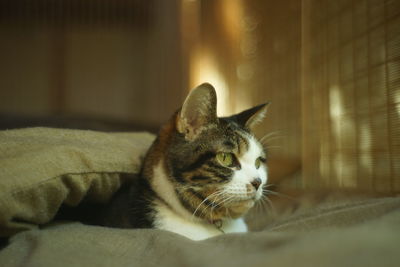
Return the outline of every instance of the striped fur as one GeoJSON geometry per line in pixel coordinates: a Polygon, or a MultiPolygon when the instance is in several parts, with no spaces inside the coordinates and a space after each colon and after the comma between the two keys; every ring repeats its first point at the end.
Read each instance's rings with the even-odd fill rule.
{"type": "Polygon", "coordinates": [[[140,177],[143,193],[138,192],[137,188],[131,190],[129,203],[141,203],[141,208],[130,207],[127,221],[131,222],[131,227],[152,227],[172,231],[186,236],[193,239],[202,239],[216,235],[222,232],[242,232],[247,230],[242,217],[262,195],[262,187],[267,181],[267,168],[264,162],[266,156],[262,147],[250,131],[252,124],[261,118],[265,114],[266,105],[261,105],[230,117],[216,118],[216,97],[214,88],[208,84],[203,84],[192,91],[185,101],[181,109],[175,113],[167,124],[162,127],[155,141],[146,156],[140,177]],[[225,166],[219,162],[216,155],[220,152],[230,153],[234,154],[232,166],[225,166]],[[257,159],[261,159],[262,163],[257,169],[256,164],[257,159]]]}

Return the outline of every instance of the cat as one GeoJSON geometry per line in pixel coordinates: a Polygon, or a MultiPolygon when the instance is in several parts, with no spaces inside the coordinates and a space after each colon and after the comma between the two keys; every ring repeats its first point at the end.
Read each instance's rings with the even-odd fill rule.
{"type": "Polygon", "coordinates": [[[174,232],[194,240],[201,240],[225,233],[246,232],[247,227],[243,217],[263,195],[263,187],[268,179],[265,150],[251,132],[251,128],[258,122],[263,119],[266,112],[267,103],[259,105],[232,116],[219,118],[216,114],[217,99],[215,90],[212,85],[205,83],[192,90],[185,100],[182,106],[161,129],[156,139],[146,154],[140,174],[131,185],[119,192],[109,207],[107,226],[130,228],[155,228],[174,232]]]}

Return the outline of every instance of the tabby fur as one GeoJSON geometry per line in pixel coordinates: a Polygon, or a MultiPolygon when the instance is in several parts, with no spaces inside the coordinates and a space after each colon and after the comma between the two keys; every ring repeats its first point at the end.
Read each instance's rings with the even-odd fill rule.
{"type": "Polygon", "coordinates": [[[229,232],[246,232],[247,228],[242,216],[262,197],[263,187],[267,181],[267,167],[265,163],[266,156],[263,148],[251,132],[252,126],[264,117],[267,105],[263,104],[229,117],[218,118],[216,114],[216,105],[217,101],[215,89],[209,84],[202,84],[190,92],[183,105],[162,128],[144,159],[141,173],[130,187],[119,193],[113,201],[115,208],[110,214],[109,226],[133,228],[157,228],[174,232],[195,240],[199,240],[229,232]],[[232,164],[226,165],[224,161],[232,164]]]}

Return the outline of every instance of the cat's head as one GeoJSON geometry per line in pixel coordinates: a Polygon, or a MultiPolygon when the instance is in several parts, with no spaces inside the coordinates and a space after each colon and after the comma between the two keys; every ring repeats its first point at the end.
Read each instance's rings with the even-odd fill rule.
{"type": "Polygon", "coordinates": [[[209,84],[202,84],[190,92],[179,112],[175,114],[168,131],[168,140],[165,145],[164,159],[166,168],[172,180],[179,199],[183,206],[195,216],[211,221],[220,220],[226,218],[238,218],[248,211],[263,194],[263,187],[268,180],[266,161],[266,155],[263,147],[251,132],[251,128],[265,116],[267,104],[259,105],[229,117],[217,118],[216,107],[217,99],[215,89],[209,84]]]}

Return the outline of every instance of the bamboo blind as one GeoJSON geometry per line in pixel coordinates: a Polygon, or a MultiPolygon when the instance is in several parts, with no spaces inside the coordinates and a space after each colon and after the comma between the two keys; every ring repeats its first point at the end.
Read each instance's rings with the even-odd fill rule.
{"type": "Polygon", "coordinates": [[[232,27],[224,25],[220,10],[232,10],[232,3],[227,1],[212,1],[202,0],[203,16],[204,44],[212,48],[216,56],[224,56],[218,62],[229,82],[230,107],[234,111],[268,100],[272,102],[266,120],[256,131],[259,136],[269,132],[277,132],[269,142],[270,156],[271,182],[294,188],[341,188],[383,192],[400,192],[400,1],[392,0],[296,0],[278,1],[268,0],[240,1],[242,9],[237,19],[245,26],[237,30],[239,38],[231,42],[219,42],[232,27]],[[251,70],[244,77],[238,70],[243,66],[251,70]],[[251,53],[242,50],[250,42],[251,53]],[[252,27],[246,27],[246,21],[252,21],[252,27]],[[231,55],[225,53],[230,48],[231,55]],[[234,66],[238,75],[234,76],[234,66]],[[230,59],[229,65],[226,58],[230,59]]]}
{"type": "Polygon", "coordinates": [[[104,116],[114,114],[131,119],[162,123],[180,103],[192,78],[192,62],[206,55],[211,60],[197,66],[201,75],[211,64],[225,90],[226,112],[236,112],[268,100],[272,102],[266,121],[257,128],[257,134],[261,136],[269,132],[277,132],[277,138],[269,141],[271,156],[271,182],[278,176],[279,170],[291,170],[281,176],[296,173],[289,186],[310,188],[351,188],[384,192],[400,192],[400,0],[251,0],[154,1],[130,0],[72,0],[62,1],[40,0],[0,0],[0,20],[2,61],[0,67],[3,73],[10,73],[0,83],[1,88],[17,88],[0,93],[2,105],[9,108],[32,110],[32,102],[27,95],[37,96],[40,88],[56,96],[47,101],[39,101],[37,107],[52,101],[56,111],[92,113],[104,116]],[[43,73],[42,81],[36,87],[31,84],[43,73]],[[105,75],[90,76],[94,69],[105,75]],[[111,107],[109,99],[118,96],[111,107]],[[95,94],[95,101],[88,101],[95,94]],[[103,86],[108,80],[111,86],[103,86]],[[14,79],[17,74],[23,78],[14,79]],[[22,86],[19,81],[27,81],[22,86]],[[38,29],[46,34],[40,35],[38,29]]]}
{"type": "Polygon", "coordinates": [[[305,187],[338,187],[364,189],[382,192],[400,191],[400,17],[400,1],[366,0],[342,1],[314,0],[305,0],[302,7],[302,81],[303,179],[305,187]]]}

